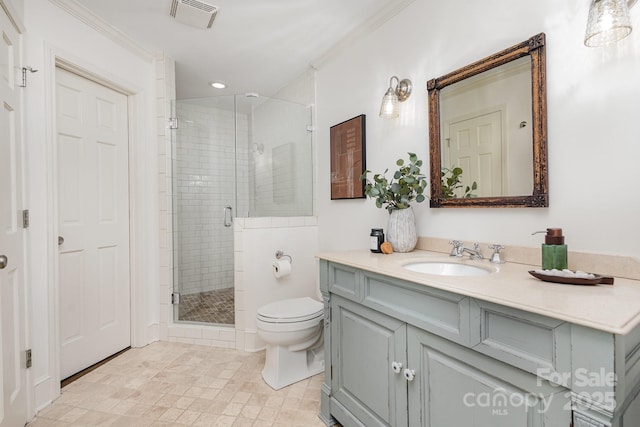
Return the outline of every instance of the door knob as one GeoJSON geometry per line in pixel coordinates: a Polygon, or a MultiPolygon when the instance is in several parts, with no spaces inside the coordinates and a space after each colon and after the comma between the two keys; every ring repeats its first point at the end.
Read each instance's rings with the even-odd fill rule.
{"type": "Polygon", "coordinates": [[[399,374],[401,371],[402,367],[402,363],[394,361],[391,365],[392,371],[397,374],[399,374]]]}
{"type": "Polygon", "coordinates": [[[58,244],[59,246],[63,244],[64,242],[64,237],[60,236],[58,236],[58,244]]]}
{"type": "Polygon", "coordinates": [[[405,369],[403,372],[404,378],[408,381],[410,382],[414,380],[415,376],[415,371],[411,369],[405,369]]]}
{"type": "Polygon", "coordinates": [[[4,255],[0,255],[0,269],[4,269],[8,264],[8,258],[4,255]]]}

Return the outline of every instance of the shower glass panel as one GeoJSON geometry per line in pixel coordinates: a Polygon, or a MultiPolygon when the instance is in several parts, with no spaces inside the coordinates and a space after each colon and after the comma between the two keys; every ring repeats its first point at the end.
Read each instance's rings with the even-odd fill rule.
{"type": "Polygon", "coordinates": [[[250,96],[237,96],[237,109],[239,117],[247,117],[248,129],[247,141],[249,150],[247,175],[248,217],[309,216],[313,213],[312,117],[311,107],[291,102],[270,98],[250,96]]]}
{"type": "Polygon", "coordinates": [[[234,288],[234,250],[233,217],[310,216],[313,212],[313,170],[311,136],[311,108],[300,104],[250,95],[231,95],[198,99],[178,100],[172,107],[172,117],[177,117],[177,129],[172,131],[172,166],[174,277],[174,321],[233,326],[235,317],[234,288]]]}

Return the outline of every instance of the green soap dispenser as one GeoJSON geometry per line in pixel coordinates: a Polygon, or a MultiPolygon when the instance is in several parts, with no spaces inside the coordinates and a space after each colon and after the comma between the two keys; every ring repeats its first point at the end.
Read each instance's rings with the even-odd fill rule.
{"type": "Polygon", "coordinates": [[[555,269],[560,270],[568,268],[567,246],[564,242],[564,238],[561,228],[547,228],[546,231],[537,231],[532,234],[542,233],[546,233],[545,238],[545,242],[542,246],[542,269],[547,270],[555,269]]]}

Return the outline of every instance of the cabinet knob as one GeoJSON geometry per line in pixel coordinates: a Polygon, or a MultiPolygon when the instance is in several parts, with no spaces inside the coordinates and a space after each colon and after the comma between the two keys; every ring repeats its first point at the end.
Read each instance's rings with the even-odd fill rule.
{"type": "Polygon", "coordinates": [[[401,372],[402,368],[402,363],[394,361],[391,365],[392,370],[395,374],[399,374],[401,372]]]}
{"type": "Polygon", "coordinates": [[[404,369],[403,374],[405,379],[410,382],[414,380],[415,376],[415,371],[411,369],[404,369]]]}

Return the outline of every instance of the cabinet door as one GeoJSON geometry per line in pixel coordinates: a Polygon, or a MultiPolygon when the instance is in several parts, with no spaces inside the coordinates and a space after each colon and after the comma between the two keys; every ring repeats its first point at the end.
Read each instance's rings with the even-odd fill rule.
{"type": "Polygon", "coordinates": [[[332,395],[331,413],[345,426],[355,425],[371,427],[378,426],[407,426],[407,387],[402,372],[394,373],[391,366],[394,361],[406,366],[406,324],[397,320],[334,295],[331,296],[331,311],[332,395]]]}
{"type": "Polygon", "coordinates": [[[415,370],[415,379],[409,383],[409,425],[414,426],[432,427],[449,426],[484,427],[569,427],[571,415],[568,390],[551,384],[528,373],[413,327],[408,327],[407,334],[408,354],[408,368],[415,370]]]}

